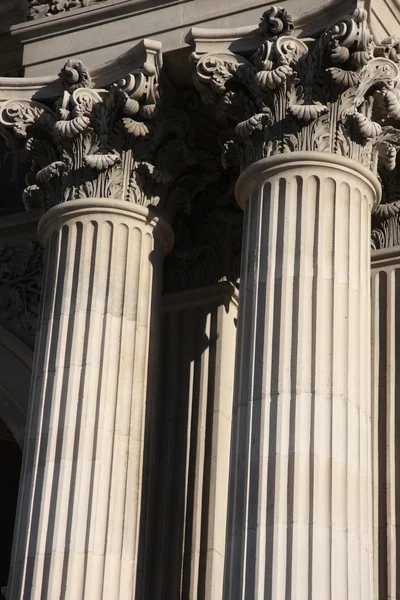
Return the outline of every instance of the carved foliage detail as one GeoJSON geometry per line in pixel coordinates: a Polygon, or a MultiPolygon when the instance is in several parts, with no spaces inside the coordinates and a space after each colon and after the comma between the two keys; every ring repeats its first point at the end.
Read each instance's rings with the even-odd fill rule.
{"type": "Polygon", "coordinates": [[[181,211],[177,212],[173,224],[175,235],[175,245],[171,253],[165,260],[164,279],[164,287],[166,292],[174,292],[190,288],[213,284],[223,280],[227,280],[235,284],[239,279],[242,242],[243,212],[235,204],[233,188],[237,173],[224,172],[220,171],[218,179],[206,187],[203,192],[199,193],[190,213],[186,214],[181,211]]]}
{"type": "Polygon", "coordinates": [[[383,169],[380,172],[383,194],[381,203],[372,215],[372,228],[371,247],[373,250],[400,245],[400,161],[398,160],[394,170],[390,171],[383,169]]]}
{"type": "Polygon", "coordinates": [[[182,111],[162,110],[159,105],[158,76],[157,65],[146,60],[142,69],[131,73],[106,89],[92,89],[90,75],[79,60],[69,60],[59,75],[66,92],[51,106],[32,101],[7,101],[0,107],[0,130],[14,146],[22,146],[32,167],[26,178],[27,187],[24,193],[24,202],[28,210],[40,208],[46,209],[61,202],[83,198],[110,197],[143,205],[159,206],[171,215],[182,205],[187,211],[192,197],[217,177],[215,162],[211,156],[195,148],[189,119],[182,111]]]}
{"type": "Polygon", "coordinates": [[[10,324],[16,331],[23,330],[31,334],[35,333],[39,307],[41,279],[43,264],[43,250],[37,242],[27,242],[23,244],[0,246],[0,319],[10,324]]]}
{"type": "Polygon", "coordinates": [[[143,69],[128,76],[105,90],[90,89],[90,75],[80,61],[69,60],[59,75],[66,92],[51,107],[34,101],[7,101],[1,106],[0,113],[1,130],[11,144],[23,146],[32,169],[28,174],[24,200],[27,209],[46,208],[67,200],[86,197],[107,197],[122,198],[127,195],[127,178],[123,176],[131,161],[130,154],[137,138],[149,133],[149,122],[153,118],[158,98],[158,83],[156,66],[146,62],[143,69]]]}
{"type": "Polygon", "coordinates": [[[280,153],[305,150],[324,151],[348,156],[377,172],[378,164],[393,170],[397,150],[400,145],[400,131],[393,126],[393,120],[400,118],[399,40],[395,39],[385,40],[380,47],[375,46],[367,26],[367,12],[358,7],[352,15],[330,29],[317,40],[309,39],[301,40],[291,36],[291,19],[283,9],[270,8],[263,16],[259,30],[266,40],[250,59],[228,52],[220,54],[191,55],[195,65],[194,82],[204,102],[215,106],[216,114],[233,131],[224,142],[223,159],[225,165],[238,164],[242,169],[259,159],[280,153]]]}

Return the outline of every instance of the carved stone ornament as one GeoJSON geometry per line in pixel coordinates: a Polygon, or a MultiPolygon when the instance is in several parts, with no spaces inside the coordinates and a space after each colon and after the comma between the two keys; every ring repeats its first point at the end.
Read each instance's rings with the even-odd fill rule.
{"type": "Polygon", "coordinates": [[[43,266],[43,250],[37,242],[27,242],[17,245],[0,245],[0,321],[5,322],[18,336],[23,331],[31,334],[35,333],[39,307],[41,281],[43,266]]]}
{"type": "Polygon", "coordinates": [[[390,172],[381,168],[380,172],[383,192],[381,202],[372,215],[372,227],[371,248],[374,250],[396,246],[400,246],[400,161],[398,157],[395,169],[390,172]]]}
{"type": "Polygon", "coordinates": [[[85,7],[97,3],[106,1],[104,0],[30,0],[30,19],[36,19],[64,12],[70,11],[71,9],[85,7]]]}
{"type": "Polygon", "coordinates": [[[28,210],[40,208],[47,209],[62,202],[76,199],[96,197],[119,199],[147,206],[158,206],[171,216],[181,206],[188,211],[191,198],[199,189],[216,179],[215,164],[210,156],[195,149],[190,137],[190,124],[184,113],[160,108],[159,75],[161,55],[149,54],[141,69],[127,75],[105,89],[92,89],[90,75],[79,60],[69,60],[59,75],[65,89],[64,94],[51,105],[31,100],[8,100],[0,106],[0,130],[11,145],[23,147],[31,168],[26,178],[27,187],[24,193],[24,203],[28,210]]]}
{"type": "Polygon", "coordinates": [[[69,60],[59,75],[66,91],[52,106],[32,100],[8,100],[0,106],[0,128],[11,146],[24,147],[32,168],[26,177],[27,187],[24,193],[24,203],[28,209],[47,208],[64,201],[87,197],[108,197],[127,199],[144,203],[143,198],[137,198],[132,173],[135,167],[134,151],[138,141],[149,133],[159,97],[158,86],[159,65],[153,55],[149,56],[155,60],[146,62],[141,70],[128,75],[107,89],[91,89],[89,73],[79,60],[69,60]]]}
{"type": "Polygon", "coordinates": [[[210,285],[223,281],[229,281],[236,286],[238,282],[240,273],[243,221],[243,212],[235,205],[233,188],[238,174],[220,171],[218,179],[198,194],[190,212],[185,214],[182,210],[177,212],[173,224],[175,239],[174,247],[165,260],[164,277],[164,291],[169,292],[176,292],[186,289],[210,285]]]}
{"type": "Polygon", "coordinates": [[[223,143],[223,161],[225,165],[239,165],[242,170],[257,160],[280,153],[306,150],[328,152],[347,156],[365,165],[377,174],[378,165],[388,170],[394,169],[397,150],[400,146],[400,130],[395,127],[400,120],[399,38],[391,38],[376,46],[367,25],[367,13],[361,2],[352,15],[328,30],[318,39],[298,39],[292,36],[293,22],[284,9],[272,7],[263,14],[259,29],[265,41],[250,59],[227,51],[223,53],[191,54],[195,65],[194,82],[204,102],[215,106],[216,114],[232,130],[223,143]]]}
{"type": "Polygon", "coordinates": [[[169,105],[177,108],[172,112],[178,116],[180,121],[186,123],[186,143],[192,154],[202,157],[201,162],[192,166],[186,192],[188,200],[179,204],[174,212],[172,223],[175,239],[174,247],[164,260],[164,292],[174,292],[209,285],[228,280],[235,285],[239,279],[242,241],[243,212],[235,202],[234,188],[238,175],[238,169],[223,170],[219,157],[219,146],[218,142],[219,128],[214,121],[204,114],[199,97],[195,90],[179,88],[175,93],[168,96],[169,105]]]}

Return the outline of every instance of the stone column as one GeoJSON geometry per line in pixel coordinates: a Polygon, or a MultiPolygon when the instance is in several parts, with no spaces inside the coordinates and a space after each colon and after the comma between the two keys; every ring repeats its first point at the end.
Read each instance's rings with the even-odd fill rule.
{"type": "MultiPolygon", "coordinates": [[[[169,187],[156,188],[147,174],[157,169],[147,140],[158,99],[158,71],[161,61],[160,49],[154,42],[141,69],[102,89],[94,89],[88,72],[80,61],[68,61],[59,78],[65,90],[60,98],[39,103],[33,100],[9,100],[1,106],[0,119],[2,131],[13,143],[21,143],[32,162],[24,197],[27,208],[40,207],[45,211],[39,225],[39,237],[46,250],[41,305],[35,353],[28,420],[8,594],[8,599],[137,599],[142,597],[143,545],[145,541],[149,457],[159,308],[163,257],[172,248],[173,232],[164,217],[156,216],[156,207],[165,214],[169,187]],[[146,148],[146,166],[139,170],[142,149],[146,148]]],[[[154,123],[153,153],[159,151],[164,139],[154,123]]],[[[168,182],[177,185],[172,175],[168,182]]]]}
{"type": "Polygon", "coordinates": [[[317,40],[300,40],[292,37],[293,21],[284,9],[272,7],[263,14],[258,30],[263,42],[251,59],[221,49],[224,36],[193,30],[195,74],[193,79],[205,103],[216,104],[216,115],[236,124],[234,134],[227,137],[223,149],[223,164],[238,166],[242,172],[237,184],[237,199],[245,212],[244,241],[240,287],[230,474],[230,494],[224,593],[224,599],[373,600],[372,536],[372,444],[370,378],[370,216],[380,199],[380,185],[376,176],[378,168],[393,170],[400,134],[386,119],[400,116],[397,56],[392,41],[375,47],[366,24],[367,15],[361,4],[352,16],[331,28],[317,40]],[[214,47],[206,54],[204,40],[214,37],[214,47]]]}
{"type": "Polygon", "coordinates": [[[9,598],[135,598],[143,479],[144,446],[146,437],[146,408],[150,403],[148,377],[154,377],[154,331],[159,305],[163,254],[171,248],[172,236],[169,226],[146,208],[112,199],[91,198],[63,203],[49,210],[39,223],[39,236],[45,248],[46,259],[43,286],[43,297],[36,343],[29,413],[9,593],[9,598]]]}
{"type": "Polygon", "coordinates": [[[398,336],[400,315],[400,247],[396,246],[379,249],[372,256],[372,399],[373,421],[373,467],[374,489],[374,558],[375,598],[400,598],[398,541],[399,539],[400,498],[399,485],[399,444],[398,433],[400,424],[399,417],[399,381],[400,363],[399,340],[398,336]]]}
{"type": "Polygon", "coordinates": [[[370,377],[370,296],[369,275],[370,214],[380,194],[378,181],[368,170],[349,159],[315,152],[301,152],[266,159],[255,163],[242,174],[237,185],[237,200],[245,211],[244,244],[242,258],[231,471],[231,508],[225,598],[340,598],[363,599],[372,598],[372,511],[370,377]]]}
{"type": "Polygon", "coordinates": [[[157,438],[158,469],[156,475],[158,504],[155,512],[153,574],[147,597],[156,600],[172,599],[211,600],[222,598],[226,527],[233,384],[237,310],[236,290],[227,281],[218,284],[164,295],[162,308],[163,316],[162,352],[159,402],[161,406],[159,430],[157,438]]]}
{"type": "Polygon", "coordinates": [[[400,162],[398,159],[396,169],[382,177],[383,191],[382,203],[374,213],[372,238],[373,250],[371,257],[372,275],[371,279],[372,321],[372,403],[373,449],[374,511],[374,561],[375,597],[399,599],[400,595],[399,560],[400,500],[399,475],[399,463],[400,449],[398,432],[400,424],[399,401],[400,350],[399,343],[400,306],[400,162]]]}

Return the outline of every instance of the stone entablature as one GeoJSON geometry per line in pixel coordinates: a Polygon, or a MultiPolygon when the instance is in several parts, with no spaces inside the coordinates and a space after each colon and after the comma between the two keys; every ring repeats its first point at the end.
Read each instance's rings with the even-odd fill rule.
{"type": "MultiPolygon", "coordinates": [[[[65,62],[65,56],[79,58],[89,67],[111,60],[125,52],[143,38],[156,39],[162,43],[165,54],[178,50],[186,51],[188,29],[196,24],[202,27],[233,28],[246,44],[256,48],[260,41],[256,24],[260,15],[260,4],[250,0],[222,0],[217,4],[212,0],[187,0],[178,2],[169,0],[112,0],[99,2],[18,24],[12,28],[12,37],[23,46],[23,65],[27,76],[41,76],[57,73],[65,62]]],[[[330,0],[322,6],[320,0],[307,0],[300,5],[296,0],[285,0],[284,5],[289,12],[293,10],[296,34],[302,32],[306,35],[313,35],[321,31],[341,17],[350,13],[355,4],[355,0],[330,0]]],[[[190,70],[182,67],[178,78],[190,78],[190,70]]]]}

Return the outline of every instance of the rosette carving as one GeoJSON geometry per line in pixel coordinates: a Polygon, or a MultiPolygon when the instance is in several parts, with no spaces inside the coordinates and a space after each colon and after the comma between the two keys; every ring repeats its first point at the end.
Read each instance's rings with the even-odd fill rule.
{"type": "Polygon", "coordinates": [[[379,168],[392,169],[400,141],[400,132],[397,128],[400,117],[400,72],[399,68],[400,46],[399,38],[389,38],[377,47],[367,26],[367,14],[361,3],[352,15],[329,29],[318,39],[298,39],[292,36],[292,20],[283,9],[273,7],[264,13],[259,28],[264,42],[250,59],[228,52],[221,54],[191,54],[195,66],[194,83],[204,102],[215,106],[216,115],[233,133],[226,138],[223,149],[223,164],[228,165],[239,165],[242,170],[255,161],[278,153],[307,150],[329,152],[347,156],[365,165],[377,174],[379,168]]]}
{"type": "Polygon", "coordinates": [[[271,7],[262,15],[259,25],[260,32],[264,37],[268,37],[278,35],[286,35],[291,33],[294,28],[293,20],[290,14],[283,8],[271,7]]]}

